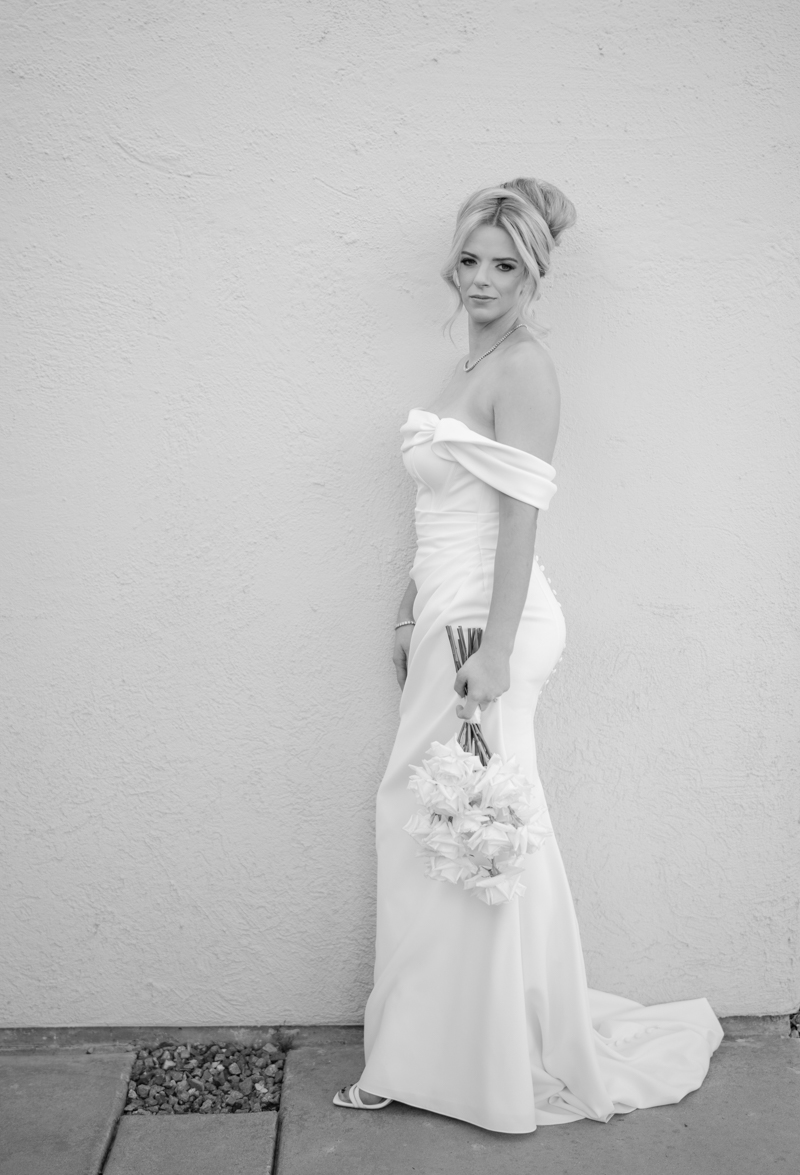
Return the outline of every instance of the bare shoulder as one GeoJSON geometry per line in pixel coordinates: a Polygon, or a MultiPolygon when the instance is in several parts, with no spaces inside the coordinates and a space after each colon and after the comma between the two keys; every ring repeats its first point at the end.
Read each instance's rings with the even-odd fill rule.
{"type": "Polygon", "coordinates": [[[554,364],[548,350],[529,335],[504,353],[496,369],[496,381],[493,388],[493,403],[495,434],[499,442],[523,449],[549,463],[555,448],[560,416],[560,389],[554,364]]]}
{"type": "Polygon", "coordinates": [[[560,400],[559,386],[554,363],[546,347],[531,336],[523,335],[515,345],[504,352],[497,367],[497,385],[495,391],[495,401],[532,400],[540,404],[560,400]]]}

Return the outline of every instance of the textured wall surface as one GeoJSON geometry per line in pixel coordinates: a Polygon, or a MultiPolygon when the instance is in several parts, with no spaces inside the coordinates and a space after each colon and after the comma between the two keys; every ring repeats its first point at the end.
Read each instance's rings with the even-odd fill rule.
{"type": "Polygon", "coordinates": [[[549,323],[564,395],[555,502],[540,524],[538,550],[568,619],[567,651],[537,713],[540,764],[575,896],[591,985],[649,1002],[707,995],[718,1013],[784,1013],[800,1000],[797,946],[796,556],[798,148],[798,7],[785,2],[608,0],[382,2],[378,0],[228,0],[228,4],[7,1],[3,7],[3,182],[7,210],[3,411],[2,1023],[19,1024],[357,1022],[371,983],[374,903],[373,801],[397,722],[390,630],[412,555],[412,490],[400,463],[398,430],[410,407],[431,403],[459,353],[439,332],[451,306],[439,273],[459,201],[476,186],[528,173],[559,183],[578,206],[579,222],[558,251],[540,316],[549,323]]]}

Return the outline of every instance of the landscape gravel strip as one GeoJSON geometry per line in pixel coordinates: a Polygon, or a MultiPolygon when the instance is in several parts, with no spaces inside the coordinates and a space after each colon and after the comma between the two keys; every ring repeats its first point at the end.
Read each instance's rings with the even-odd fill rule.
{"type": "Polygon", "coordinates": [[[243,1113],[276,1111],[279,1107],[286,1052],[292,1041],[278,1031],[263,1043],[248,1045],[228,1043],[193,1044],[163,1041],[155,1048],[139,1048],[132,1070],[124,1114],[192,1114],[243,1113]]]}

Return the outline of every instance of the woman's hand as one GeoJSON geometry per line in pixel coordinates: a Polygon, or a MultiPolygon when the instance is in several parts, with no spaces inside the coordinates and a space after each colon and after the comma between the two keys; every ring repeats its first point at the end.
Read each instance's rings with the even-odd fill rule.
{"type": "Polygon", "coordinates": [[[401,622],[414,620],[414,605],[417,593],[416,585],[414,579],[410,579],[400,604],[397,617],[397,623],[403,625],[395,630],[395,637],[393,657],[398,682],[402,691],[406,680],[407,674],[408,654],[414,628],[413,624],[401,622]]]}
{"type": "Polygon", "coordinates": [[[466,698],[463,704],[456,707],[457,717],[470,721],[478,707],[483,710],[510,688],[510,658],[502,653],[494,651],[484,643],[473,655],[469,657],[457,674],[454,688],[459,695],[466,698]]]}
{"type": "Polygon", "coordinates": [[[402,690],[406,681],[407,671],[408,653],[414,626],[409,624],[396,629],[393,658],[398,682],[402,690]]]}

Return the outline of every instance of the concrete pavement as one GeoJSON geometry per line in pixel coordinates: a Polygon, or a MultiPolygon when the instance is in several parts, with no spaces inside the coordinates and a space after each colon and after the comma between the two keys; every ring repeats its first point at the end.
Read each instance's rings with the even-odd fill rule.
{"type": "MultiPolygon", "coordinates": [[[[296,1047],[289,1053],[276,1147],[276,1114],[240,1115],[135,1116],[122,1118],[102,1175],[281,1175],[487,1175],[535,1171],[537,1175],[711,1175],[788,1175],[800,1169],[800,1038],[789,1036],[788,1017],[723,1019],[726,1036],[713,1058],[705,1084],[677,1104],[618,1115],[608,1124],[583,1121],[539,1129],[531,1135],[499,1135],[456,1120],[397,1104],[371,1114],[332,1106],[334,1089],[359,1076],[363,1063],[361,1028],[303,1028],[296,1030],[296,1047]]],[[[59,1030],[38,1036],[31,1052],[0,1051],[0,1175],[98,1175],[122,1108],[133,1052],[119,1052],[126,1030],[112,1030],[104,1047],[101,1030],[92,1030],[95,1053],[88,1056],[77,1032],[68,1038],[69,1048],[58,1050],[59,1030]]],[[[157,1030],[156,1035],[193,1039],[200,1031],[210,1039],[245,1038],[259,1029],[157,1030]]],[[[144,1038],[142,1030],[130,1029],[129,1040],[144,1038]]],[[[9,1034],[0,1034],[0,1043],[9,1044],[9,1034]]]]}
{"type": "Polygon", "coordinates": [[[79,1052],[0,1052],[0,1175],[98,1175],[119,1116],[125,1104],[128,1079],[134,1056],[133,1052],[108,1052],[89,1055],[84,1049],[79,1052]]]}
{"type": "Polygon", "coordinates": [[[540,1175],[718,1175],[785,1175],[800,1170],[800,1039],[788,1037],[788,1017],[778,1020],[734,1018],[722,1022],[727,1036],[713,1057],[705,1084],[675,1105],[650,1108],[616,1116],[608,1125],[586,1120],[539,1129],[530,1135],[506,1135],[486,1131],[463,1122],[396,1104],[372,1113],[337,1108],[330,1103],[336,1088],[359,1077],[364,1060],[359,1041],[303,1041],[289,1056],[284,1091],[278,1175],[487,1175],[518,1175],[530,1171],[540,1175]]]}
{"type": "Polygon", "coordinates": [[[271,1175],[278,1115],[273,1112],[226,1115],[130,1115],[122,1119],[103,1175],[271,1175]]]}

